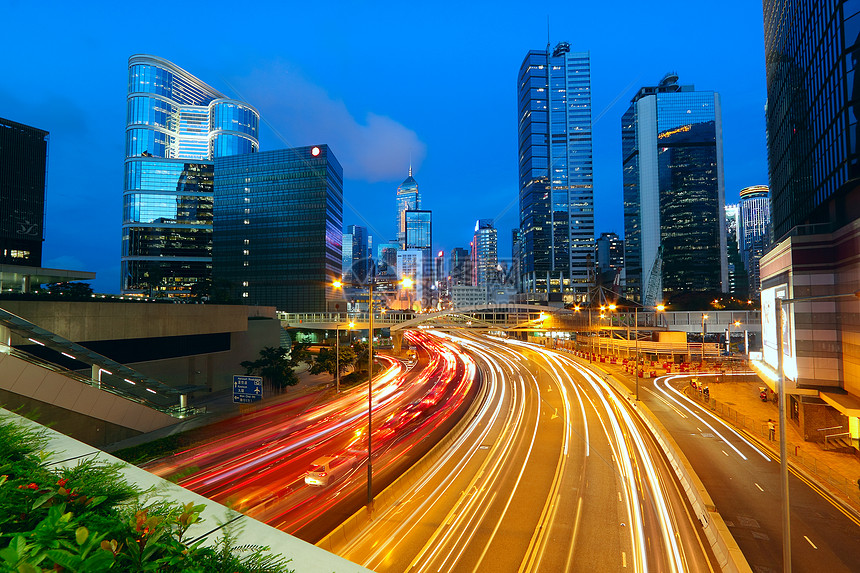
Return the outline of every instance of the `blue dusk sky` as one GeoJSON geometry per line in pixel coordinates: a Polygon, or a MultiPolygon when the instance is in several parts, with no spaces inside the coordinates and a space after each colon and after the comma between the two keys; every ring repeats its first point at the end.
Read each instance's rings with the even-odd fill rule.
{"type": "Polygon", "coordinates": [[[0,74],[0,116],[50,131],[46,227],[43,266],[97,272],[96,292],[119,292],[121,218],[128,56],[144,52],[166,58],[224,93],[253,104],[262,114],[261,150],[329,143],[345,170],[343,223],[368,226],[376,244],[394,236],[395,188],[406,176],[411,158],[425,208],[433,210],[435,250],[467,247],[477,218],[494,218],[498,229],[500,258],[510,258],[510,230],[518,225],[517,108],[516,88],[518,68],[528,50],[546,48],[548,15],[550,42],[569,41],[573,50],[591,53],[594,133],[595,232],[623,232],[621,188],[620,118],[639,86],[656,84],[668,71],[677,71],[681,83],[721,93],[726,201],[736,203],[741,187],[768,183],[764,115],[766,99],[761,2],[756,0],[633,2],[337,2],[212,2],[156,6],[150,2],[40,2],[6,0],[2,11],[4,52],[0,74]]]}

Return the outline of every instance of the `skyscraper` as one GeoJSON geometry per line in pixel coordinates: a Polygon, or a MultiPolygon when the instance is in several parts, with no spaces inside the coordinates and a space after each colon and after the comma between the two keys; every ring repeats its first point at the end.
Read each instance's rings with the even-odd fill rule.
{"type": "Polygon", "coordinates": [[[126,294],[161,294],[169,296],[188,296],[194,285],[210,279],[212,263],[213,159],[231,155],[253,153],[259,150],[258,133],[259,113],[248,104],[228,98],[178,66],[164,59],[147,55],[133,55],[129,59],[122,238],[121,289],[126,294]]]}
{"type": "Polygon", "coordinates": [[[367,279],[371,263],[369,240],[366,227],[350,225],[343,236],[342,253],[342,272],[344,280],[349,283],[364,283],[367,279]]]}
{"type": "Polygon", "coordinates": [[[726,291],[728,284],[724,214],[724,186],[720,97],[713,91],[696,91],[693,85],[678,85],[678,76],[670,72],[658,85],[641,88],[622,117],[623,194],[625,227],[626,294],[630,298],[650,306],[672,295],[695,291],[726,291]]]}
{"type": "Polygon", "coordinates": [[[624,266],[624,241],[615,232],[603,232],[596,241],[596,265],[599,273],[602,275],[603,283],[617,284],[620,286],[621,276],[624,266]]]}
{"type": "Polygon", "coordinates": [[[432,264],[432,212],[428,210],[417,210],[409,209],[404,212],[405,234],[404,244],[405,250],[422,252],[422,279],[421,284],[416,286],[423,308],[429,308],[433,303],[430,299],[432,292],[433,271],[432,264]]]}
{"type": "Polygon", "coordinates": [[[739,204],[725,205],[726,239],[726,253],[728,273],[728,285],[727,292],[738,299],[747,299],[749,295],[749,282],[746,268],[742,259],[739,244],[740,237],[739,204]]]}
{"type": "Polygon", "coordinates": [[[319,145],[216,158],[214,163],[215,183],[214,264],[213,281],[227,286],[233,298],[246,304],[272,306],[288,312],[322,312],[327,310],[327,301],[343,296],[332,289],[331,282],[340,278],[342,270],[342,221],[343,181],[342,168],[327,145],[319,145]]]}
{"type": "Polygon", "coordinates": [[[474,235],[471,244],[471,261],[472,285],[486,288],[491,283],[497,283],[499,279],[497,247],[497,231],[493,225],[493,219],[480,219],[476,222],[474,235]]]}
{"type": "Polygon", "coordinates": [[[396,219],[397,239],[401,246],[401,248],[405,248],[406,236],[406,216],[405,214],[407,210],[421,210],[421,197],[419,191],[418,184],[412,176],[412,168],[410,165],[408,176],[398,187],[396,193],[396,202],[397,208],[396,219]]]}
{"type": "Polygon", "coordinates": [[[47,160],[49,133],[37,128],[0,118],[0,263],[26,266],[41,267],[42,243],[44,239],[45,197],[47,174],[47,160]]]}
{"type": "Polygon", "coordinates": [[[748,275],[749,289],[749,297],[759,299],[761,289],[760,280],[760,259],[771,245],[770,204],[768,187],[764,185],[757,185],[744,188],[740,192],[738,239],[741,258],[748,275]]]}
{"type": "Polygon", "coordinates": [[[594,233],[590,56],[588,52],[571,52],[569,43],[561,42],[553,49],[529,51],[520,68],[518,80],[519,122],[519,198],[522,245],[520,256],[521,289],[525,292],[559,293],[571,300],[584,297],[590,283],[588,261],[593,252],[594,233]]]}
{"type": "Polygon", "coordinates": [[[471,285],[471,266],[470,251],[458,247],[451,250],[449,258],[449,266],[450,286],[467,286],[471,285]]]}
{"type": "Polygon", "coordinates": [[[860,5],[854,1],[764,0],[763,5],[767,83],[767,128],[772,231],[775,243],[760,260],[764,360],[776,369],[780,361],[775,317],[783,317],[782,355],[789,422],[797,425],[804,436],[820,436],[821,420],[833,420],[855,442],[860,436],[860,419],[854,406],[860,398],[860,302],[854,296],[835,297],[860,290],[860,103],[860,75],[856,70],[860,57],[860,5]],[[824,297],[816,301],[788,303],[780,310],[775,299],[796,299],[811,296],[824,297]]]}

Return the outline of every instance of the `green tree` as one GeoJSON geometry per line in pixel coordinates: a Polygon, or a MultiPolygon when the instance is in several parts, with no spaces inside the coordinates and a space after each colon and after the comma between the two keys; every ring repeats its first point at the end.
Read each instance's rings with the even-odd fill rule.
{"type": "Polygon", "coordinates": [[[92,299],[93,289],[89,283],[77,282],[60,282],[48,285],[47,290],[48,292],[73,299],[92,299]]]}
{"type": "MultiPolygon", "coordinates": [[[[337,351],[333,348],[322,348],[308,371],[313,374],[320,374],[325,372],[335,376],[338,368],[337,351]]],[[[348,346],[344,346],[339,348],[339,365],[341,374],[351,367],[356,360],[356,354],[354,350],[348,346]]]]}
{"type": "Polygon", "coordinates": [[[291,350],[281,347],[265,347],[260,352],[260,357],[253,361],[244,361],[239,364],[246,369],[246,375],[258,375],[275,387],[281,389],[295,385],[300,381],[294,370],[301,362],[310,362],[310,354],[307,350],[307,345],[295,343],[291,350]]]}

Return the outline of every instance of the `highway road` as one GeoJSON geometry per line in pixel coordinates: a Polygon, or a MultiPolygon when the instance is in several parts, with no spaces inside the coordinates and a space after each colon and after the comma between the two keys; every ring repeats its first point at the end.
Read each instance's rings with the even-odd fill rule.
{"type": "MultiPolygon", "coordinates": [[[[739,433],[683,393],[693,376],[707,381],[707,375],[671,375],[642,383],[641,397],[675,439],[705,486],[753,570],[759,573],[783,571],[781,501],[779,460],[746,435],[739,433]]],[[[792,472],[790,480],[792,571],[860,572],[860,522],[857,517],[804,477],[792,472]]]]}
{"type": "MultiPolygon", "coordinates": [[[[198,446],[141,466],[158,475],[175,477],[182,486],[309,541],[316,541],[364,504],[366,499],[367,469],[367,385],[363,385],[324,400],[301,398],[263,407],[259,411],[218,424],[198,446]]],[[[423,359],[409,371],[399,360],[378,356],[389,367],[373,380],[373,458],[374,492],[378,492],[427,451],[447,431],[468,404],[477,387],[475,363],[449,343],[413,331],[409,340],[420,348],[423,359]]]]}
{"type": "Polygon", "coordinates": [[[501,339],[450,337],[475,357],[484,381],[480,395],[458,433],[425,473],[384,507],[377,508],[372,523],[336,547],[338,554],[377,571],[560,571],[713,571],[717,568],[703,532],[664,457],[627,399],[570,357],[535,346],[501,339]]]}

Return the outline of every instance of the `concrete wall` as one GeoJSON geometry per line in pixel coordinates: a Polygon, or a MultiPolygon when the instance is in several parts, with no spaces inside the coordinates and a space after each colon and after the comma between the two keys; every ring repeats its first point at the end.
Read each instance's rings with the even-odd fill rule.
{"type": "MultiPolygon", "coordinates": [[[[219,391],[232,387],[232,376],[236,374],[242,375],[246,371],[238,365],[243,361],[257,359],[262,348],[268,346],[277,347],[280,342],[280,321],[275,319],[246,320],[246,328],[241,331],[232,331],[230,341],[231,350],[227,352],[218,352],[145,362],[127,363],[130,367],[165,383],[172,386],[193,385],[206,386],[209,392],[219,391]]],[[[193,398],[188,404],[194,406],[193,398]]],[[[194,395],[200,396],[200,391],[194,395]]]]}
{"type": "Polygon", "coordinates": [[[65,376],[43,368],[7,354],[0,353],[0,403],[11,409],[20,408],[22,412],[92,445],[103,445],[177,423],[176,418],[65,376]]]}
{"type": "MultiPolygon", "coordinates": [[[[246,331],[249,316],[266,315],[274,319],[274,307],[250,307],[238,305],[208,305],[186,304],[80,302],[47,301],[1,301],[1,307],[45,329],[75,342],[188,335],[246,331]]],[[[22,339],[13,335],[12,345],[23,343],[22,339]]]]}

